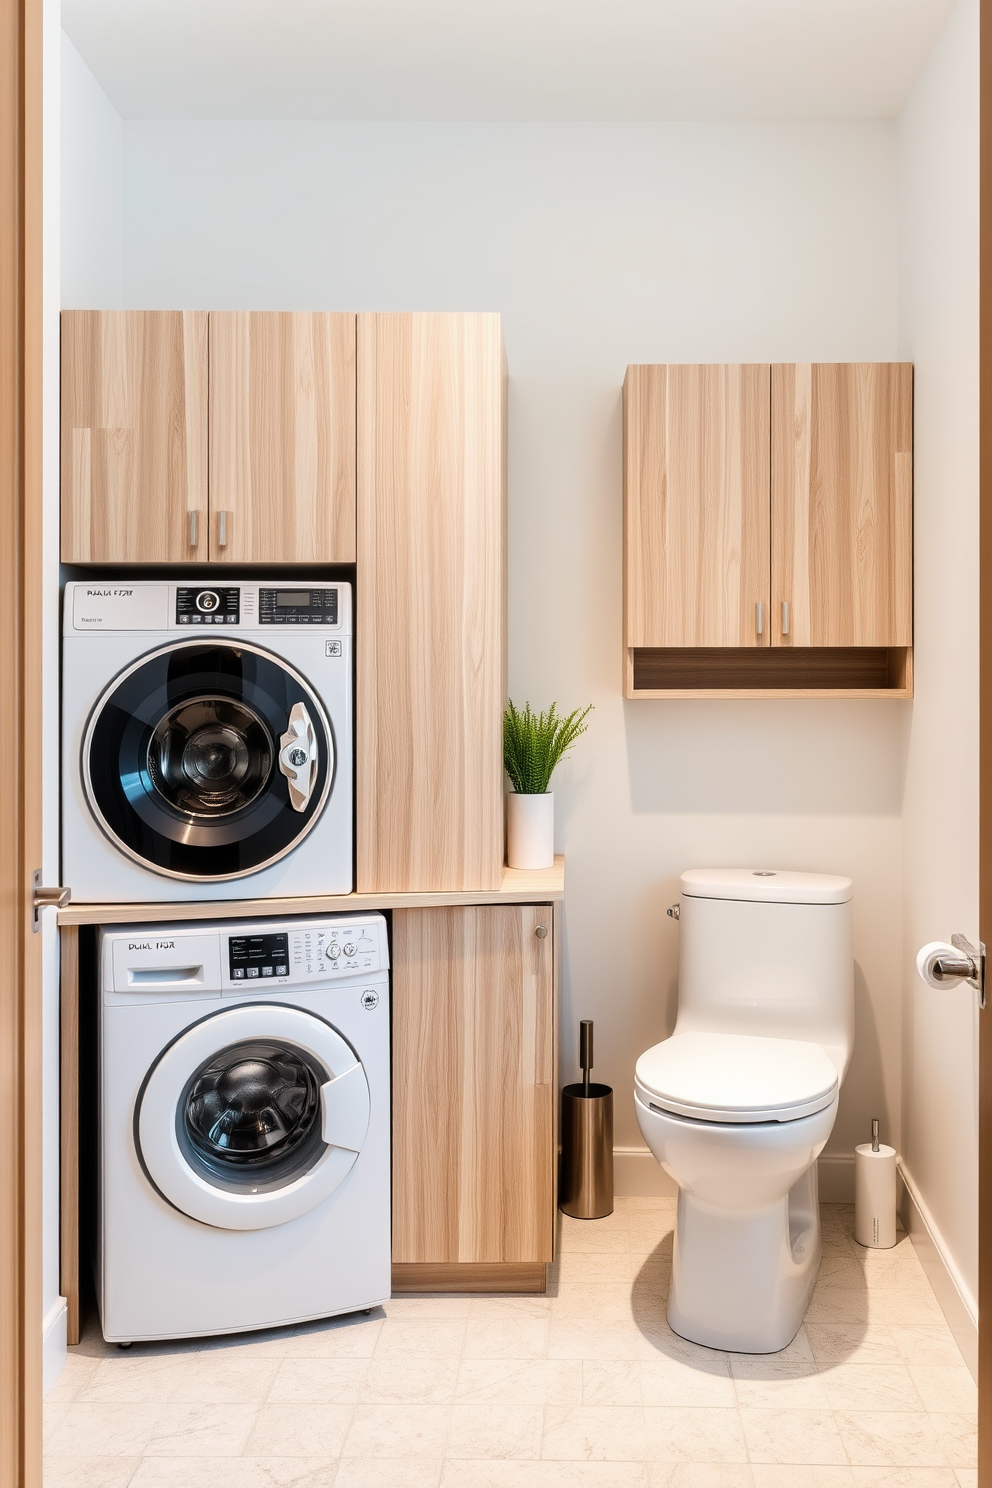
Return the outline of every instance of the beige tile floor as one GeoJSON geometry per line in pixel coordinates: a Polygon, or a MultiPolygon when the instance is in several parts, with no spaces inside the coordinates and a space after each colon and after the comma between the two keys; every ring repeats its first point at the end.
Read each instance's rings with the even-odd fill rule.
{"type": "Polygon", "coordinates": [[[852,1239],[850,1209],[824,1205],[824,1263],[805,1324],[789,1349],[770,1357],[712,1352],[680,1340],[664,1323],[675,1204],[664,1200],[622,1199],[610,1219],[589,1223],[563,1219],[561,1254],[547,1298],[397,1298],[370,1316],[184,1346],[107,1347],[92,1327],[46,1401],[47,1488],[473,1488],[957,1488],[974,1485],[976,1393],[907,1237],[891,1251],[863,1251],[852,1239]]]}

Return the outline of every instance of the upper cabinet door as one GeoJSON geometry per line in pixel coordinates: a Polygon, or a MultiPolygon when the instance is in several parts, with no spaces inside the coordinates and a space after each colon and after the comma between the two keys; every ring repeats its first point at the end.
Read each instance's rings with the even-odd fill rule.
{"type": "Polygon", "coordinates": [[[355,315],[320,312],[210,312],[210,556],[213,561],[284,563],[351,563],[355,558],[355,315]]]}
{"type": "Polygon", "coordinates": [[[356,789],[357,887],[360,892],[498,889],[504,864],[502,718],[505,701],[505,366],[498,314],[363,314],[358,316],[358,573],[356,632],[356,789]]]}
{"type": "Polygon", "coordinates": [[[773,645],[824,647],[899,647],[912,645],[912,367],[909,363],[776,365],[772,370],[773,645]]]}
{"type": "Polygon", "coordinates": [[[626,648],[762,646],[768,644],[769,558],[769,366],[763,365],[629,366],[624,384],[624,543],[626,648]]]}
{"type": "Polygon", "coordinates": [[[68,311],[62,317],[62,559],[76,563],[186,562],[207,559],[207,314],[200,312],[68,311]]]}

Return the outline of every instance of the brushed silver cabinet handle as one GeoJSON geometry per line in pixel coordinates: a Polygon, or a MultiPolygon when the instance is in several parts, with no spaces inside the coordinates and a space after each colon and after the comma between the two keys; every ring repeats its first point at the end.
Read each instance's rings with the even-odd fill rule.
{"type": "Polygon", "coordinates": [[[789,633],[789,601],[782,601],[782,635],[786,637],[789,633]]]}
{"type": "Polygon", "coordinates": [[[536,937],[542,940],[548,936],[548,929],[544,924],[536,926],[535,933],[536,937]]]}
{"type": "Polygon", "coordinates": [[[218,546],[222,548],[226,547],[228,539],[227,533],[229,512],[221,509],[218,513],[218,546]]]}
{"type": "Polygon", "coordinates": [[[763,608],[763,601],[759,600],[756,606],[756,627],[757,635],[762,636],[764,625],[763,608]]]}
{"type": "Polygon", "coordinates": [[[198,524],[199,512],[191,509],[188,513],[188,546],[195,549],[198,545],[198,524]]]}

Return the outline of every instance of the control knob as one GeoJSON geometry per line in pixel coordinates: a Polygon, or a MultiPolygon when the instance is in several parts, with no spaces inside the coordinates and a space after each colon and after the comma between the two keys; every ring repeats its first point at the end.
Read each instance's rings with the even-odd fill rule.
{"type": "Polygon", "coordinates": [[[330,945],[327,953],[330,959],[334,960],[338,958],[340,954],[340,946],[335,942],[330,945]]]}
{"type": "Polygon", "coordinates": [[[357,948],[353,942],[349,942],[344,945],[343,949],[345,957],[352,957],[356,954],[357,948]]]}

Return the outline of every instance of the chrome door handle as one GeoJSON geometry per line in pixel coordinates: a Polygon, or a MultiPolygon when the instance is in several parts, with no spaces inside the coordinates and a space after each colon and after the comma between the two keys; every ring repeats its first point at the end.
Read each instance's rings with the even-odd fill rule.
{"type": "Polygon", "coordinates": [[[289,716],[289,729],[280,736],[279,768],[288,781],[291,807],[299,813],[307,809],[316,779],[318,764],[318,750],[316,734],[311,720],[303,703],[294,704],[289,716]]]}
{"type": "Polygon", "coordinates": [[[229,512],[221,509],[218,513],[218,524],[217,535],[218,547],[223,548],[227,546],[228,540],[228,520],[229,512]]]}
{"type": "Polygon", "coordinates": [[[60,909],[67,907],[71,898],[71,889],[60,886],[42,886],[40,870],[35,870],[33,877],[33,911],[32,928],[36,933],[40,928],[42,909],[49,907],[60,909]]]}

